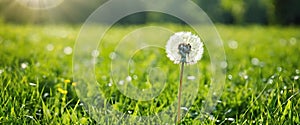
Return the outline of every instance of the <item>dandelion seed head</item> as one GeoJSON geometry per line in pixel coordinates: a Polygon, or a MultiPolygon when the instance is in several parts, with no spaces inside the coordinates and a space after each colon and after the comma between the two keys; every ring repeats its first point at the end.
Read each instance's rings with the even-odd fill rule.
{"type": "Polygon", "coordinates": [[[48,44],[46,47],[47,51],[53,51],[54,49],[54,45],[52,44],[48,44]]]}
{"type": "Polygon", "coordinates": [[[167,57],[176,64],[178,64],[181,62],[183,62],[189,65],[192,64],[194,64],[201,59],[204,51],[203,44],[198,36],[193,34],[190,32],[178,32],[171,36],[167,42],[166,49],[167,57]]]}
{"type": "Polygon", "coordinates": [[[122,81],[121,79],[118,83],[119,85],[123,85],[124,83],[123,79],[122,81]]]}
{"type": "Polygon", "coordinates": [[[111,52],[109,56],[110,58],[110,59],[114,60],[116,57],[117,56],[115,52],[111,52]]]}
{"type": "Polygon", "coordinates": [[[28,63],[24,62],[26,63],[21,63],[21,68],[24,69],[28,67],[28,63]]]}
{"type": "Polygon", "coordinates": [[[0,74],[1,74],[5,71],[3,69],[0,69],[0,74]]]}
{"type": "Polygon", "coordinates": [[[294,80],[298,80],[299,78],[298,74],[297,76],[294,76],[294,80]]]}
{"type": "Polygon", "coordinates": [[[93,50],[91,53],[92,57],[98,57],[99,55],[99,51],[97,50],[93,50]]]}
{"type": "Polygon", "coordinates": [[[225,67],[226,69],[228,65],[226,61],[222,61],[220,64],[221,68],[225,69],[225,67]]]}
{"type": "Polygon", "coordinates": [[[131,80],[132,82],[132,77],[131,76],[127,76],[126,79],[126,81],[130,82],[131,80]]]}
{"type": "Polygon", "coordinates": [[[231,42],[230,40],[228,44],[229,48],[233,49],[237,49],[238,48],[238,44],[237,41],[233,40],[231,40],[231,42]]]}
{"type": "Polygon", "coordinates": [[[252,64],[255,65],[259,65],[259,61],[260,63],[259,59],[255,58],[252,58],[251,61],[252,64]]]}
{"type": "Polygon", "coordinates": [[[298,40],[294,37],[291,37],[289,41],[291,45],[295,45],[297,41],[298,40]]]}
{"type": "Polygon", "coordinates": [[[233,77],[230,73],[228,76],[229,81],[230,80],[232,80],[232,76],[233,77]]]}
{"type": "Polygon", "coordinates": [[[72,53],[72,48],[68,46],[69,47],[65,47],[64,49],[64,53],[67,55],[71,55],[72,53]]]}

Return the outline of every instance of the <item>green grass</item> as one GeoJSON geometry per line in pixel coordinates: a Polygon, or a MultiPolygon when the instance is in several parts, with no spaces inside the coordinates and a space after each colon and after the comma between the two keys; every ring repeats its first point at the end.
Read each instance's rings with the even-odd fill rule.
{"type": "MultiPolygon", "coordinates": [[[[210,61],[207,50],[202,60],[198,64],[200,70],[199,91],[189,112],[183,119],[182,123],[187,124],[288,124],[300,124],[300,96],[299,92],[300,60],[300,27],[258,26],[232,26],[216,25],[223,40],[227,59],[227,75],[226,82],[222,96],[218,101],[217,105],[210,118],[199,119],[200,110],[208,90],[210,81],[209,65],[210,61]]],[[[74,86],[78,83],[72,79],[72,55],[64,54],[64,49],[69,46],[73,48],[80,26],[61,26],[49,25],[43,26],[2,24],[0,30],[0,124],[93,124],[97,123],[86,110],[76,94],[74,86]]],[[[155,114],[168,107],[176,97],[178,84],[172,84],[178,80],[178,66],[173,64],[165,57],[164,50],[154,51],[150,50],[134,55],[135,61],[142,61],[137,64],[137,75],[143,81],[147,81],[147,74],[143,74],[146,69],[140,68],[148,65],[151,59],[157,59],[153,65],[159,65],[169,72],[165,89],[155,100],[145,101],[135,101],[121,94],[114,85],[108,88],[107,84],[111,82],[109,60],[98,62],[96,66],[97,79],[101,88],[100,92],[106,99],[104,103],[112,105],[114,110],[137,116],[155,114]]],[[[116,26],[107,32],[114,35],[105,35],[100,53],[107,58],[122,37],[137,28],[145,26],[116,26]]],[[[161,26],[177,31],[189,30],[189,27],[170,24],[165,24],[161,26]]],[[[120,117],[108,114],[109,119],[98,119],[99,124],[105,124],[105,120],[111,124],[120,117]]],[[[133,84],[142,89],[146,89],[154,86],[137,82],[133,84]]]]}

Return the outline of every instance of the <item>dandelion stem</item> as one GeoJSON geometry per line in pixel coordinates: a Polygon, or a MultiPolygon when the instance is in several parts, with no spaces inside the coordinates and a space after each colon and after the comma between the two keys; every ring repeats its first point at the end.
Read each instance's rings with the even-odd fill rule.
{"type": "Polygon", "coordinates": [[[181,96],[182,86],[182,82],[184,67],[184,62],[182,62],[181,65],[180,79],[180,83],[178,95],[178,99],[177,110],[177,123],[180,123],[180,114],[181,100],[181,96]]]}

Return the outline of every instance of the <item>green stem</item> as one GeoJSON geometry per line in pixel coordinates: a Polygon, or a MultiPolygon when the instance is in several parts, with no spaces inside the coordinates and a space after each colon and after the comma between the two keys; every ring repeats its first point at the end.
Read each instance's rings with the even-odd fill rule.
{"type": "Polygon", "coordinates": [[[181,66],[180,79],[180,83],[178,95],[178,99],[177,112],[177,121],[179,125],[180,122],[180,114],[181,100],[181,96],[182,86],[182,82],[184,67],[184,62],[182,62],[181,66]]]}

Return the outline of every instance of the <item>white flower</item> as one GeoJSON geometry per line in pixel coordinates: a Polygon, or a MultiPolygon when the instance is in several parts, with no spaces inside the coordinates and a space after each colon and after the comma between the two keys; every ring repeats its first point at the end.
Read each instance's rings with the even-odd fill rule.
{"type": "Polygon", "coordinates": [[[176,33],[170,37],[167,43],[166,48],[167,57],[171,60],[176,64],[183,62],[189,65],[194,64],[202,58],[203,52],[204,51],[203,44],[198,36],[193,34],[190,32],[178,32],[176,33]]]}

